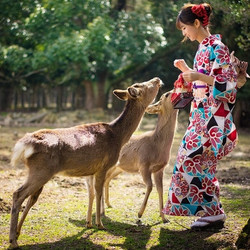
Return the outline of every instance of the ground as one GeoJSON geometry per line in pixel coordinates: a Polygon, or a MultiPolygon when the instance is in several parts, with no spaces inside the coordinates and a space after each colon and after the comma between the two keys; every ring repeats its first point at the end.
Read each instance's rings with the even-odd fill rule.
{"type": "MultiPolygon", "coordinates": [[[[95,227],[91,229],[85,229],[85,216],[87,209],[87,191],[83,178],[72,178],[60,176],[55,177],[47,183],[37,203],[30,212],[24,224],[19,242],[22,249],[143,249],[237,249],[236,242],[242,229],[250,216],[250,199],[250,131],[239,130],[240,141],[236,149],[227,157],[219,163],[217,170],[217,177],[220,181],[221,191],[221,200],[228,217],[224,228],[220,230],[214,229],[201,232],[194,232],[190,229],[190,225],[195,218],[187,217],[169,217],[170,223],[163,224],[159,216],[157,194],[154,188],[149,200],[148,205],[139,225],[137,223],[137,214],[145,193],[145,187],[140,175],[122,174],[111,182],[110,191],[112,208],[107,208],[103,221],[106,231],[98,231],[95,227]]],[[[44,124],[34,125],[30,126],[1,126],[0,131],[0,225],[0,249],[6,249],[8,245],[8,236],[11,202],[12,193],[25,182],[26,170],[22,165],[14,169],[10,165],[10,158],[13,145],[24,133],[43,128],[44,124]]],[[[178,146],[184,131],[181,122],[175,136],[170,162],[165,170],[164,181],[164,200],[166,200],[169,183],[178,146]]],[[[150,122],[143,122],[138,134],[153,127],[155,119],[149,119],[150,122]]]]}

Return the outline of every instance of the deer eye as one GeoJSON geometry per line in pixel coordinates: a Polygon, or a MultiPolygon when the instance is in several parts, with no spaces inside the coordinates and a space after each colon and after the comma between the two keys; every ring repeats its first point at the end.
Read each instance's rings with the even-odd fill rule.
{"type": "Polygon", "coordinates": [[[140,84],[134,84],[133,87],[135,88],[139,88],[140,86],[140,84]]]}
{"type": "Polygon", "coordinates": [[[166,99],[170,94],[169,92],[165,94],[166,99]]]}

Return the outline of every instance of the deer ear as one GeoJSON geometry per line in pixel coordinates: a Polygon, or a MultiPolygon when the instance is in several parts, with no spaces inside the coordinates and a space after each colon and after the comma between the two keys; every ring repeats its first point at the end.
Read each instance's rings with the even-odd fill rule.
{"type": "Polygon", "coordinates": [[[114,90],[113,93],[115,96],[121,100],[122,100],[126,101],[128,98],[128,94],[127,90],[122,90],[116,89],[118,90],[114,90]]]}
{"type": "Polygon", "coordinates": [[[133,87],[129,87],[128,90],[129,95],[133,98],[137,98],[135,97],[139,96],[140,92],[139,90],[133,87]]]}
{"type": "Polygon", "coordinates": [[[161,108],[160,110],[160,108],[161,104],[160,106],[160,101],[159,101],[155,103],[150,105],[146,108],[146,113],[151,114],[156,114],[160,113],[161,108]]]}

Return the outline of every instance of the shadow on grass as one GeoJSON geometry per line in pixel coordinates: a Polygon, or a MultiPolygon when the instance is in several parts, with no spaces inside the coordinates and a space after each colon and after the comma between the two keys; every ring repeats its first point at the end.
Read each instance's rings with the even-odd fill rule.
{"type": "Polygon", "coordinates": [[[75,249],[106,249],[100,245],[96,244],[95,244],[88,238],[93,234],[98,230],[96,230],[84,228],[75,235],[68,237],[63,238],[63,239],[58,241],[45,243],[39,244],[27,245],[19,247],[18,249],[24,249],[22,250],[29,249],[59,249],[75,249]]]}
{"type": "Polygon", "coordinates": [[[160,231],[159,240],[159,244],[156,246],[150,248],[151,250],[172,249],[185,250],[189,249],[196,250],[201,250],[199,249],[207,250],[218,249],[218,247],[222,246],[224,243],[223,238],[222,240],[218,240],[215,242],[208,242],[207,239],[208,238],[214,234],[220,232],[220,230],[218,229],[214,229],[203,231],[196,231],[189,229],[183,231],[179,231],[171,230],[167,228],[161,228],[160,231]]]}
{"type": "MultiPolygon", "coordinates": [[[[111,249],[115,248],[126,249],[149,249],[147,245],[151,239],[152,227],[156,226],[158,223],[151,225],[140,225],[140,226],[114,221],[108,217],[104,217],[103,220],[106,230],[103,232],[109,232],[102,234],[103,233],[96,234],[99,230],[95,227],[91,229],[85,228],[85,220],[75,220],[69,219],[69,222],[83,229],[73,236],[66,237],[60,240],[55,242],[30,245],[25,245],[20,249],[94,249],[111,249]],[[106,248],[101,244],[95,243],[92,241],[106,243],[106,248]]],[[[163,228],[160,228],[160,232],[159,239],[153,239],[158,241],[159,245],[149,248],[153,249],[217,249],[217,243],[207,245],[206,238],[207,238],[218,231],[196,232],[188,229],[183,231],[176,231],[166,228],[168,224],[162,224],[163,228]]]]}
{"type": "MultiPolygon", "coordinates": [[[[112,248],[131,249],[146,249],[146,245],[149,239],[150,239],[151,231],[151,227],[155,225],[136,225],[120,222],[114,221],[105,215],[103,218],[103,222],[105,227],[105,231],[109,233],[110,237],[110,242],[108,243],[108,247],[112,249],[112,248]],[[120,243],[119,239],[122,239],[120,243]]],[[[71,220],[69,221],[79,227],[85,226],[85,221],[71,220]]],[[[105,240],[104,238],[103,241],[105,240]]]]}
{"type": "Polygon", "coordinates": [[[100,232],[95,226],[90,229],[86,228],[86,224],[85,220],[75,220],[69,219],[69,222],[83,229],[76,234],[72,236],[66,237],[58,241],[38,244],[20,246],[19,249],[58,249],[94,249],[107,249],[101,244],[93,243],[93,238],[97,241],[104,243],[110,240],[108,244],[109,248],[115,247],[119,247],[123,249],[145,249],[151,233],[150,226],[140,226],[117,222],[112,221],[107,216],[102,219],[106,229],[104,232],[108,232],[110,234],[108,236],[101,233],[95,236],[95,233],[100,232]],[[122,237],[126,238],[120,244],[117,239],[122,237]]]}

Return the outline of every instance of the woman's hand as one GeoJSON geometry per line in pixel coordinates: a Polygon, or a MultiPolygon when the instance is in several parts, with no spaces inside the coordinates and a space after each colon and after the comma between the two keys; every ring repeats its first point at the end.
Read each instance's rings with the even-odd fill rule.
{"type": "Polygon", "coordinates": [[[187,65],[185,61],[183,60],[185,59],[176,59],[174,62],[174,66],[183,72],[185,72],[189,70],[191,70],[187,65]]]}
{"type": "Polygon", "coordinates": [[[195,83],[193,85],[193,96],[197,99],[202,99],[206,97],[207,88],[207,84],[205,82],[199,81],[195,81],[195,83]]]}
{"type": "Polygon", "coordinates": [[[190,70],[188,71],[187,71],[182,74],[183,78],[186,82],[195,82],[194,85],[193,90],[193,94],[197,101],[200,100],[201,100],[206,97],[207,83],[199,80],[201,77],[205,76],[205,75],[196,71],[190,70]]]}
{"type": "Polygon", "coordinates": [[[202,74],[198,72],[193,70],[187,70],[189,71],[185,71],[182,75],[185,81],[188,82],[192,82],[197,80],[201,80],[199,78],[199,75],[202,74]]]}

